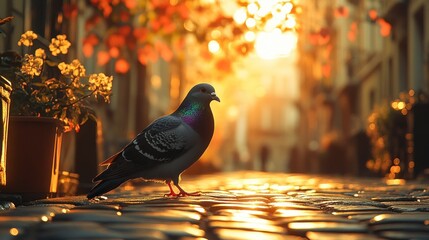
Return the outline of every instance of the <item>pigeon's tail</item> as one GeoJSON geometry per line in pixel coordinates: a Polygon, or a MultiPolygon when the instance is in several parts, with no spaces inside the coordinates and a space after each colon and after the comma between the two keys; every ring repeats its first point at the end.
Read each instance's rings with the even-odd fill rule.
{"type": "Polygon", "coordinates": [[[126,179],[122,178],[118,178],[120,179],[109,179],[103,180],[97,183],[90,191],[87,195],[87,199],[91,199],[97,196],[100,196],[116,188],[126,181],[126,179]]]}

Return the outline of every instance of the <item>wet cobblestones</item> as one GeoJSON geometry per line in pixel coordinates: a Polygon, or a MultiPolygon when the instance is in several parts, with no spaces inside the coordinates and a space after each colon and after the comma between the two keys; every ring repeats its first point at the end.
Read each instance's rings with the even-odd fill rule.
{"type": "Polygon", "coordinates": [[[170,239],[190,240],[195,239],[247,239],[388,239],[429,239],[429,187],[427,183],[408,182],[400,185],[389,185],[380,179],[364,179],[273,173],[245,172],[206,175],[197,177],[185,177],[182,186],[189,191],[201,191],[201,196],[180,198],[164,198],[168,188],[162,184],[143,184],[136,182],[126,185],[107,195],[107,199],[98,201],[93,200],[89,201],[83,196],[46,199],[36,201],[17,207],[5,201],[0,204],[3,208],[0,212],[0,239],[151,239],[155,240],[170,239]]]}

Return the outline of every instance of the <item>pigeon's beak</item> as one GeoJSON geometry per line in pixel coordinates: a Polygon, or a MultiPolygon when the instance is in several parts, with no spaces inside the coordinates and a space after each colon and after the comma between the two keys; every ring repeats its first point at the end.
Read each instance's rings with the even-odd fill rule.
{"type": "Polygon", "coordinates": [[[217,96],[215,92],[213,92],[209,95],[211,95],[212,100],[216,100],[216,101],[220,102],[220,100],[218,96],[217,96]]]}

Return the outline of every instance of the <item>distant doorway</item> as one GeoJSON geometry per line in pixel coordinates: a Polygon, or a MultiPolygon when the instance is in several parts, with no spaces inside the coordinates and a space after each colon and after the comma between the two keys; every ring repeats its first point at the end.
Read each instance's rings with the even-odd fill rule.
{"type": "Polygon", "coordinates": [[[268,146],[266,145],[262,145],[260,149],[260,161],[261,171],[266,172],[267,170],[267,166],[269,158],[270,152],[270,150],[268,146]]]}

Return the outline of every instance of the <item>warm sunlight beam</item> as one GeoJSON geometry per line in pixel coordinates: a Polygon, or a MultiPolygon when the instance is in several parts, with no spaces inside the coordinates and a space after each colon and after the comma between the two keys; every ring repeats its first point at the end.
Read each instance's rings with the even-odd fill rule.
{"type": "Polygon", "coordinates": [[[290,31],[282,33],[283,32],[274,30],[270,32],[262,32],[258,33],[256,38],[255,45],[256,52],[258,56],[264,59],[272,59],[289,56],[292,51],[296,48],[297,41],[297,37],[296,33],[290,31]]]}

